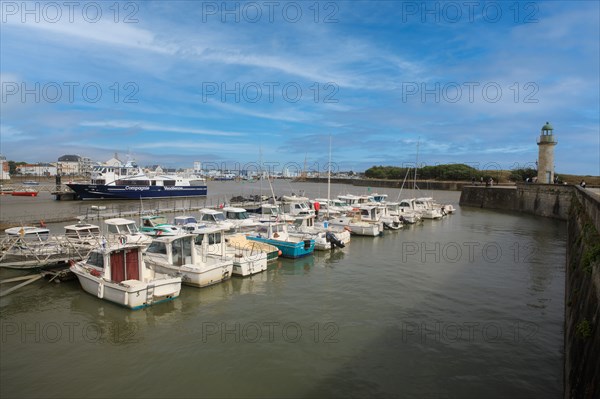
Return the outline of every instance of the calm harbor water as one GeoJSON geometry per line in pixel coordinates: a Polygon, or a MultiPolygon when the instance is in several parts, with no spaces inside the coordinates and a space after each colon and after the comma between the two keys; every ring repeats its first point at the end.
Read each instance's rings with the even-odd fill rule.
{"type": "MultiPolygon", "coordinates": [[[[342,251],[321,253],[299,260],[280,260],[266,272],[246,279],[236,278],[206,289],[183,287],[180,298],[144,310],[130,311],[85,294],[76,281],[57,284],[39,281],[0,300],[1,344],[0,369],[0,397],[365,397],[498,398],[511,397],[562,397],[562,385],[565,239],[567,226],[562,222],[513,213],[502,213],[458,206],[459,192],[425,192],[458,208],[457,213],[439,221],[429,221],[375,238],[357,237],[342,251]]],[[[27,204],[2,200],[2,219],[10,212],[81,212],[81,202],[56,202],[39,198],[27,204]]],[[[260,192],[258,184],[213,183],[208,188],[214,198],[260,192]]],[[[276,182],[276,194],[305,191],[308,196],[327,196],[326,185],[276,182]]],[[[332,196],[342,192],[365,193],[366,188],[334,185],[332,196]]],[[[15,271],[0,269],[0,279],[20,274],[15,271]]],[[[377,189],[395,199],[399,190],[377,189]]]]}

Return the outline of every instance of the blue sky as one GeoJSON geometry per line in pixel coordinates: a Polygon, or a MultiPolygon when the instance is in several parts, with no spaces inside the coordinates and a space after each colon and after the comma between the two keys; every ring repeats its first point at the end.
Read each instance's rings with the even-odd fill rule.
{"type": "Polygon", "coordinates": [[[233,167],[262,160],[281,169],[285,165],[326,170],[330,134],[333,161],[340,170],[363,170],[373,165],[398,165],[414,163],[419,142],[419,163],[430,164],[461,162],[483,169],[531,166],[537,158],[536,139],[544,122],[551,121],[558,141],[555,158],[556,172],[600,175],[600,52],[599,3],[594,1],[492,2],[395,2],[391,1],[291,2],[120,2],[28,3],[3,1],[0,46],[1,111],[0,152],[12,161],[55,161],[60,155],[76,153],[103,162],[115,153],[131,153],[141,164],[190,167],[195,160],[208,165],[233,167]]]}

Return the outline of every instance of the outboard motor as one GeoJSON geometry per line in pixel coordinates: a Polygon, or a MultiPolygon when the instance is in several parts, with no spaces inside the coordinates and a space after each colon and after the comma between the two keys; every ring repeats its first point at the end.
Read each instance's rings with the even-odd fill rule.
{"type": "Polygon", "coordinates": [[[311,240],[309,239],[305,240],[304,241],[304,249],[307,250],[310,248],[311,244],[311,240]]]}
{"type": "Polygon", "coordinates": [[[327,231],[325,237],[327,242],[329,242],[331,246],[331,249],[334,249],[336,245],[340,248],[344,248],[345,244],[338,239],[333,232],[327,231]]]}

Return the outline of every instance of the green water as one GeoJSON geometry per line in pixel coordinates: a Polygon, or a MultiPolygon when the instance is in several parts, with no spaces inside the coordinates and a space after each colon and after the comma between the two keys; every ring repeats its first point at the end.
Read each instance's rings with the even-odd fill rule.
{"type": "MultiPolygon", "coordinates": [[[[1,397],[421,397],[444,398],[562,397],[562,387],[565,237],[567,228],[563,222],[511,213],[501,213],[472,208],[459,208],[454,215],[374,238],[354,237],[343,251],[320,253],[297,261],[280,260],[264,273],[246,279],[236,278],[209,288],[183,287],[180,298],[141,311],[129,311],[83,292],[77,281],[55,284],[41,280],[0,300],[1,343],[0,388],[1,397]]],[[[436,196],[457,205],[459,192],[436,192],[436,196]]],[[[305,185],[308,195],[323,195],[326,185],[305,185]]],[[[239,187],[222,185],[222,193],[234,193],[239,187]]],[[[15,275],[14,271],[0,269],[0,279],[15,275]]]]}

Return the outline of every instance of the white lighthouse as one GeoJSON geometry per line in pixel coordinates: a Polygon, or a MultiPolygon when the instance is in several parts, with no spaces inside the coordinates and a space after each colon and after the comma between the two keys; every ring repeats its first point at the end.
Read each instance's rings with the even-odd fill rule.
{"type": "Polygon", "coordinates": [[[552,184],[554,181],[554,147],[557,143],[554,139],[553,132],[553,128],[548,121],[542,128],[539,139],[537,143],[539,147],[538,166],[538,182],[541,183],[552,184]]]}

